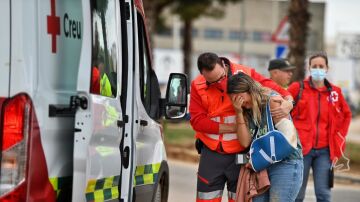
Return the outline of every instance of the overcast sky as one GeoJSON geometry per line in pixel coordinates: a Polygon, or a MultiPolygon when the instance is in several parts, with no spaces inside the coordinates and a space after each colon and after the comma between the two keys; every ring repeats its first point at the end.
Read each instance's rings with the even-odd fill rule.
{"type": "Polygon", "coordinates": [[[326,41],[330,42],[335,39],[337,33],[355,33],[360,34],[360,0],[323,0],[327,3],[326,7],[325,22],[325,35],[326,41]]]}

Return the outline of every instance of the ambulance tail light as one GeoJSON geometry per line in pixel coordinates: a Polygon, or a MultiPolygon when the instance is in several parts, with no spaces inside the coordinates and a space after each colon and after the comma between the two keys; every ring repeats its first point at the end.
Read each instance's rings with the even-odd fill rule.
{"type": "Polygon", "coordinates": [[[31,114],[32,106],[29,97],[23,94],[20,94],[4,102],[0,129],[1,156],[0,183],[0,201],[12,202],[17,201],[24,201],[26,193],[26,185],[25,181],[26,177],[28,141],[31,118],[31,114]]]}

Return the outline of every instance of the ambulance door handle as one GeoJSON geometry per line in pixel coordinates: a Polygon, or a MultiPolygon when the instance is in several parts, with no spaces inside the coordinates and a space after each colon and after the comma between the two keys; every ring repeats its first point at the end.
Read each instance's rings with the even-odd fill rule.
{"type": "Polygon", "coordinates": [[[128,115],[124,115],[122,118],[124,119],[120,120],[117,120],[117,126],[121,128],[123,128],[124,127],[126,123],[128,123],[129,118],[128,115]]]}
{"type": "Polygon", "coordinates": [[[117,120],[117,125],[119,128],[123,128],[125,125],[125,121],[121,120],[117,120]]]}
{"type": "Polygon", "coordinates": [[[143,126],[147,126],[148,125],[148,121],[144,120],[140,120],[140,125],[143,126]]]}
{"type": "MultiPolygon", "coordinates": [[[[147,126],[148,125],[148,121],[144,120],[140,120],[140,123],[141,126],[147,126]]],[[[139,121],[137,120],[136,121],[137,124],[139,121]]]]}

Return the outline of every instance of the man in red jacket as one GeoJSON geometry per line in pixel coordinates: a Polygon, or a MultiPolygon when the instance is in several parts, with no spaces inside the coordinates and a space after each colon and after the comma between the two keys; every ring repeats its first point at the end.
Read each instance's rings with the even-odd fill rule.
{"type": "Polygon", "coordinates": [[[278,101],[282,103],[280,108],[272,109],[273,116],[283,117],[287,115],[292,108],[292,97],[287,91],[283,89],[271,80],[266,78],[259,74],[252,68],[232,63],[226,58],[219,58],[215,53],[202,53],[198,59],[198,68],[201,74],[191,83],[191,94],[190,105],[191,125],[196,132],[197,144],[197,148],[201,154],[198,172],[197,193],[197,202],[212,202],[221,201],[221,199],[225,183],[227,183],[229,201],[234,201],[235,197],[236,187],[240,166],[235,164],[235,160],[236,154],[246,149],[241,147],[236,134],[235,113],[230,99],[226,93],[227,81],[228,77],[239,72],[244,72],[263,85],[269,87],[278,92],[290,102],[285,101],[279,96],[278,101]],[[199,144],[205,145],[199,148],[199,144]]]}

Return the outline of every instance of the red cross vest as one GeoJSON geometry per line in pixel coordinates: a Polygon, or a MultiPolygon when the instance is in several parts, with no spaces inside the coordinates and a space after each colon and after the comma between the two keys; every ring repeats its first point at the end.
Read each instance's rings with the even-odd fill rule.
{"type": "MultiPolygon", "coordinates": [[[[227,95],[226,90],[222,91],[217,88],[212,86],[208,86],[204,77],[201,75],[195,79],[195,83],[196,89],[201,98],[202,104],[208,111],[208,117],[212,120],[219,123],[236,123],[236,115],[231,101],[229,96],[227,95]]],[[[237,153],[243,151],[244,149],[240,144],[238,139],[236,133],[212,134],[204,133],[196,131],[196,138],[199,138],[206,146],[212,150],[218,151],[226,153],[237,153]]],[[[230,63],[231,72],[235,74],[240,71],[250,76],[251,76],[251,68],[247,67],[238,64],[230,63]]]]}

